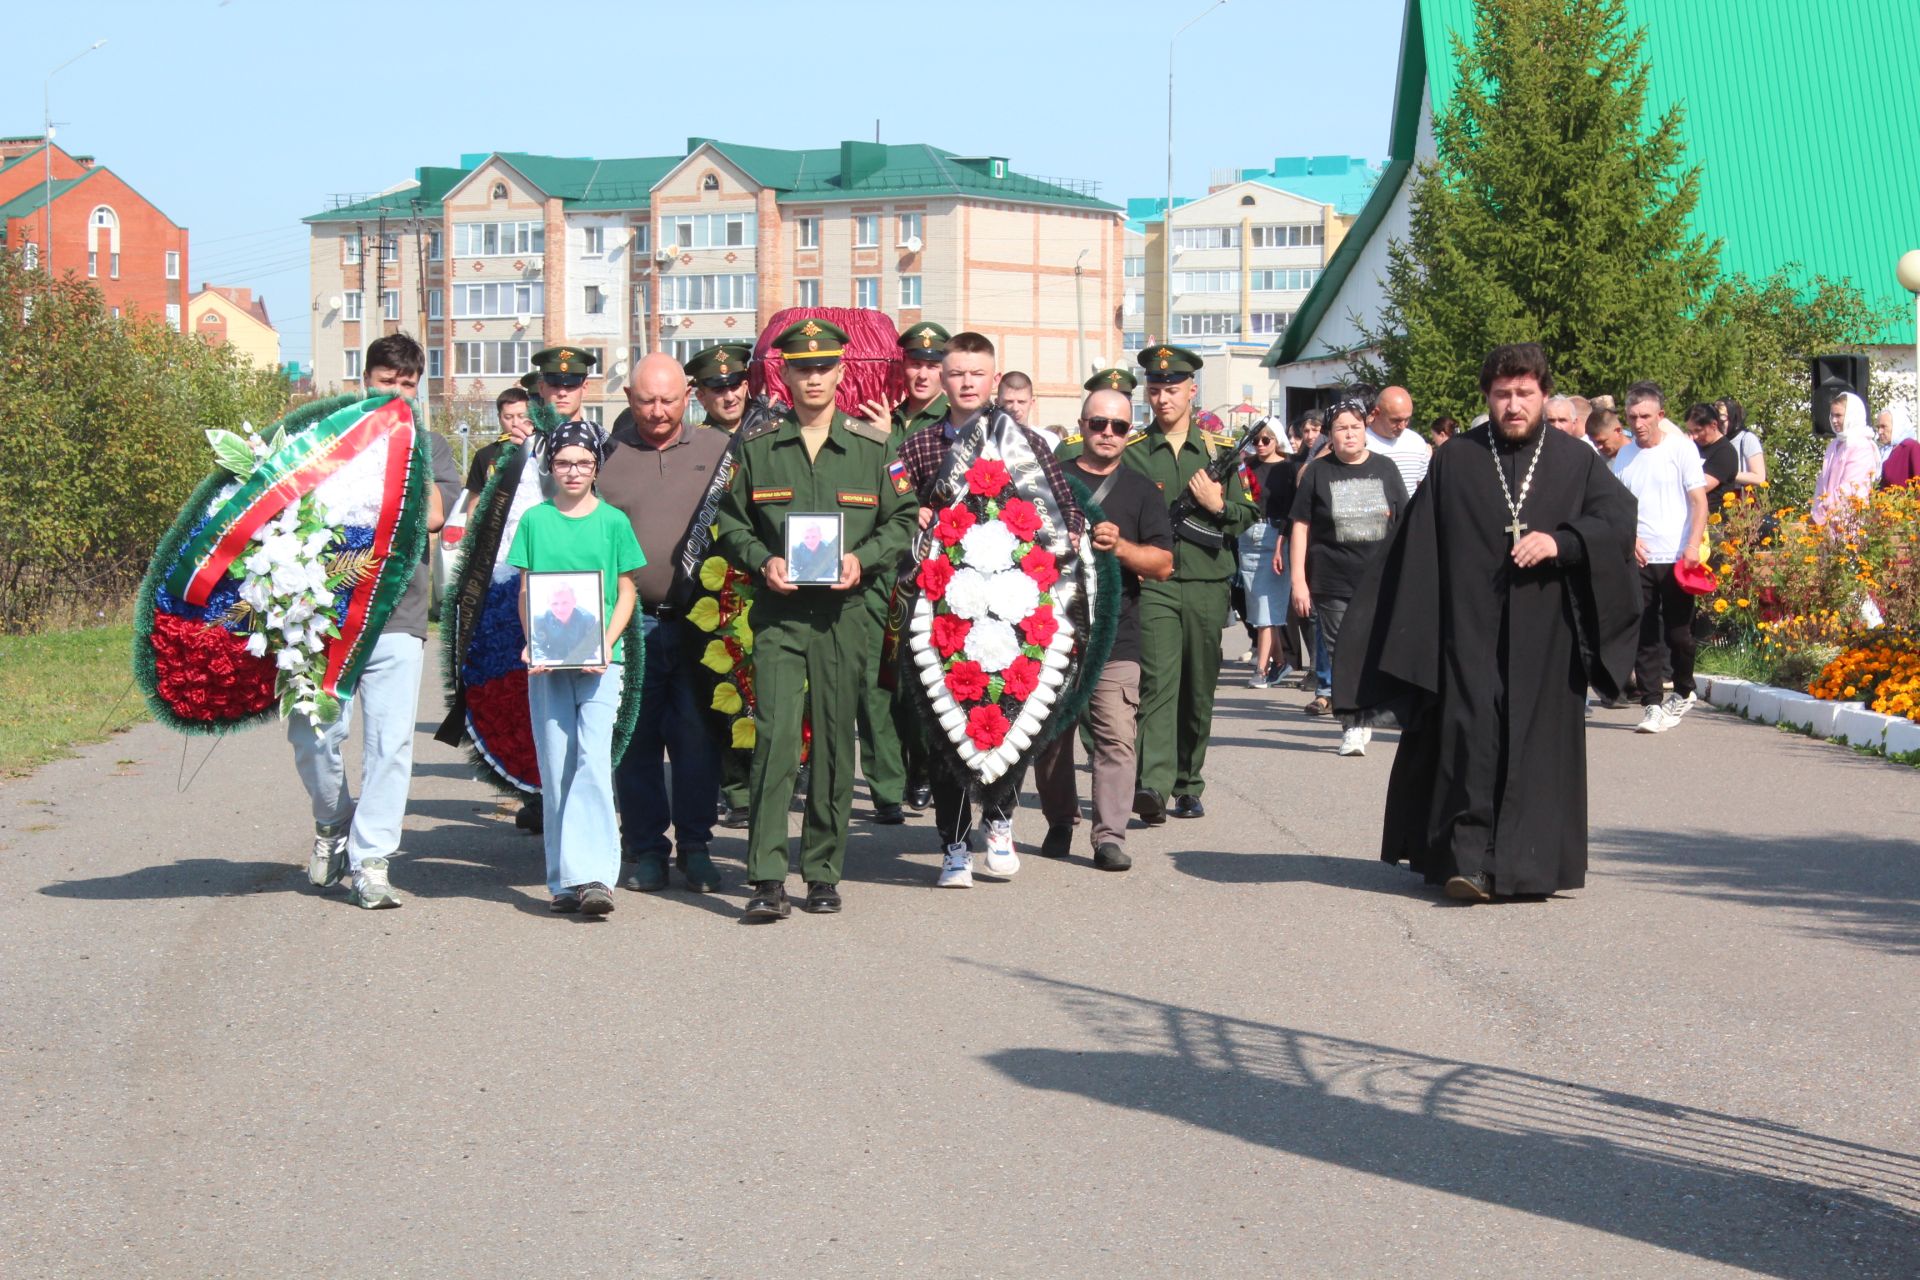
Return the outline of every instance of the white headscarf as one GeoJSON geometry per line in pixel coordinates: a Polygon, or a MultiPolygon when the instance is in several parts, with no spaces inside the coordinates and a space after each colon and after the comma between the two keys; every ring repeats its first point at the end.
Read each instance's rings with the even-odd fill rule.
{"type": "Polygon", "coordinates": [[[1891,419],[1891,433],[1890,446],[1896,446],[1905,440],[1916,438],[1916,430],[1906,405],[1900,402],[1894,402],[1885,411],[1891,419]]]}
{"type": "Polygon", "coordinates": [[[1845,407],[1841,436],[1872,446],[1876,445],[1874,434],[1868,422],[1864,401],[1856,394],[1849,391],[1840,397],[1845,407]]]}

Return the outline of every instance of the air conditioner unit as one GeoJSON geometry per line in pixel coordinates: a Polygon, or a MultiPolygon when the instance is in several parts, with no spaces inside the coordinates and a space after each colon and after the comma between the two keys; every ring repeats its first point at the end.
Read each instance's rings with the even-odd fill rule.
{"type": "Polygon", "coordinates": [[[656,261],[663,263],[671,261],[677,254],[677,246],[662,246],[656,250],[654,256],[656,261]]]}
{"type": "Polygon", "coordinates": [[[677,327],[679,323],[679,317],[672,314],[663,312],[660,318],[660,324],[663,329],[677,327]]]}

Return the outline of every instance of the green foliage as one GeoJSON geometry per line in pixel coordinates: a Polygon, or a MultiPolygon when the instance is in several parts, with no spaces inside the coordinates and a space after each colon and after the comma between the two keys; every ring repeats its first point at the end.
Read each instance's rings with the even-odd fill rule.
{"type": "Polygon", "coordinates": [[[99,740],[147,719],[146,708],[129,683],[126,658],[132,643],[132,625],[122,623],[110,626],[45,632],[34,636],[0,636],[0,702],[8,711],[0,720],[0,777],[28,772],[47,761],[68,756],[74,746],[99,740]]]}
{"type": "Polygon", "coordinates": [[[1700,195],[1701,171],[1687,162],[1682,137],[1683,109],[1676,105],[1648,126],[1644,120],[1649,76],[1642,31],[1628,28],[1625,0],[1477,0],[1473,44],[1453,43],[1461,80],[1454,101],[1435,123],[1436,157],[1418,168],[1411,193],[1409,238],[1390,245],[1386,300],[1376,328],[1362,330],[1380,361],[1355,361],[1354,373],[1362,382],[1405,384],[1424,410],[1468,419],[1481,410],[1477,373],[1487,350],[1503,342],[1538,341],[1546,348],[1561,390],[1621,395],[1631,381],[1650,377],[1662,383],[1675,419],[1690,402],[1734,396],[1763,433],[1782,501],[1802,504],[1818,473],[1819,451],[1807,424],[1805,356],[1863,343],[1886,321],[1850,286],[1820,279],[1796,287],[1787,268],[1763,282],[1720,278],[1719,249],[1688,225],[1700,195]]]}
{"type": "Polygon", "coordinates": [[[158,319],[136,314],[116,319],[94,288],[72,275],[55,282],[22,266],[17,255],[0,253],[0,456],[0,589],[0,632],[17,633],[44,627],[50,617],[99,604],[116,612],[130,595],[154,545],[209,467],[207,430],[238,430],[244,420],[263,426],[285,413],[289,391],[280,371],[256,369],[229,348],[211,346],[174,332],[158,319]]]}

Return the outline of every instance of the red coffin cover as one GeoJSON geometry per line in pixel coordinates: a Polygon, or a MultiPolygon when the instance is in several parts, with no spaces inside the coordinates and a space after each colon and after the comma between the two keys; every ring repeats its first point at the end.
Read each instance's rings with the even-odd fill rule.
{"type": "Polygon", "coordinates": [[[859,416],[860,404],[881,398],[890,406],[904,397],[905,387],[898,333],[888,316],[876,310],[832,307],[797,307],[777,312],[755,343],[749,379],[751,393],[771,395],[781,403],[789,402],[788,393],[768,355],[771,341],[791,325],[810,318],[828,321],[849,335],[844,362],[845,374],[836,394],[836,404],[846,414],[859,416]]]}

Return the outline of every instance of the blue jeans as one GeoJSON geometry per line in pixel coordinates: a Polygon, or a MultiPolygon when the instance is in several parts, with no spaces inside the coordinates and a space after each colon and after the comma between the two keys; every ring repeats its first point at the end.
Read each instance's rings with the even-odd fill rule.
{"type": "Polygon", "coordinates": [[[549,891],[556,893],[595,882],[611,887],[619,876],[619,843],[612,782],[611,746],[623,682],[623,664],[613,662],[602,675],[572,669],[528,676],[530,720],[541,774],[544,809],[544,844],[549,891]]]}
{"type": "Polygon", "coordinates": [[[347,853],[350,868],[358,870],[365,858],[388,858],[398,851],[410,782],[413,741],[425,642],[411,635],[388,633],[377,638],[352,697],[332,724],[321,726],[296,713],[287,720],[287,735],[294,751],[296,769],[309,795],[315,824],[335,826],[351,821],[347,853]],[[362,722],[362,756],[359,801],[356,805],[341,753],[356,711],[362,722]]]}
{"type": "Polygon", "coordinates": [[[1332,680],[1331,669],[1331,654],[1325,629],[1321,623],[1319,605],[1316,599],[1313,619],[1311,624],[1313,635],[1313,667],[1318,693],[1330,694],[1332,680]]]}
{"type": "Polygon", "coordinates": [[[663,859],[674,848],[666,833],[671,823],[680,848],[710,843],[719,800],[720,750],[695,691],[705,683],[696,681],[686,644],[688,623],[682,618],[646,619],[645,663],[639,716],[631,740],[615,774],[620,810],[621,843],[626,860],[663,859]],[[670,786],[662,758],[671,763],[670,786]]]}

